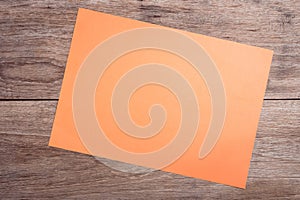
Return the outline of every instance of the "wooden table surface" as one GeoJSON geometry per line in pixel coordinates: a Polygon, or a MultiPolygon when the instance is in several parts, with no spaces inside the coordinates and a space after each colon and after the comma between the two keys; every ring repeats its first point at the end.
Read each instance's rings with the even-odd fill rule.
{"type": "Polygon", "coordinates": [[[134,198],[159,199],[187,198],[256,199],[300,199],[300,53],[300,1],[276,0],[265,1],[261,0],[188,0],[182,1],[160,0],[129,1],[125,0],[63,0],[57,1],[43,0],[0,0],[0,198],[30,198],[80,198],[96,199],[119,198],[130,199],[134,198]],[[90,156],[58,149],[47,146],[61,85],[78,7],[87,8],[112,14],[207,35],[271,49],[275,52],[260,120],[246,190],[159,171],[146,174],[129,174],[110,169],[90,156]]]}

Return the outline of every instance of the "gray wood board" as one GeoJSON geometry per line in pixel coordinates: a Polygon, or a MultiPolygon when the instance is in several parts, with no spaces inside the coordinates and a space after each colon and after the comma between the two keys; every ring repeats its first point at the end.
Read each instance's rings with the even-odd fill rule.
{"type": "Polygon", "coordinates": [[[86,198],[166,198],[183,197],[194,198],[198,197],[205,198],[240,199],[248,198],[259,199],[300,198],[300,158],[299,154],[300,146],[299,130],[300,118],[300,101],[273,101],[265,101],[258,129],[246,190],[236,188],[164,172],[158,171],[146,174],[133,174],[116,171],[104,165],[93,157],[47,146],[57,102],[53,101],[0,101],[0,107],[1,111],[0,126],[0,190],[2,197],[27,198],[55,197],[86,198]]]}
{"type": "Polygon", "coordinates": [[[274,50],[275,54],[273,59],[265,99],[291,99],[300,98],[300,15],[300,1],[274,1],[245,1],[241,0],[219,1],[194,0],[180,1],[163,0],[137,1],[118,1],[96,0],[92,1],[68,0],[55,1],[27,0],[0,1],[0,99],[57,99],[59,94],[77,12],[79,7],[87,8],[112,14],[202,34],[274,50]]]}

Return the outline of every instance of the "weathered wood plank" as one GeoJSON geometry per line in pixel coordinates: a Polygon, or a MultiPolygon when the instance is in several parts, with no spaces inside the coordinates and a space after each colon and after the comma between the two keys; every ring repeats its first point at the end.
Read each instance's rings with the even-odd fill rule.
{"type": "Polygon", "coordinates": [[[212,198],[233,199],[258,198],[269,199],[292,198],[296,199],[300,197],[300,159],[299,155],[300,145],[299,135],[300,113],[300,101],[265,101],[259,125],[256,143],[251,164],[247,187],[247,191],[209,182],[158,171],[147,174],[130,174],[113,170],[102,164],[90,156],[54,148],[47,146],[57,101],[27,101],[23,102],[15,101],[0,101],[0,191],[5,197],[20,198],[61,197],[80,198],[141,198],[145,197],[152,198],[212,198]]]}
{"type": "Polygon", "coordinates": [[[222,1],[208,1],[204,0],[198,1],[173,1],[169,0],[159,1],[155,0],[141,1],[124,1],[92,0],[88,1],[72,0],[53,1],[49,0],[44,1],[38,0],[12,0],[10,1],[0,1],[0,98],[5,99],[58,99],[60,88],[78,7],[82,7],[171,27],[190,31],[207,35],[271,49],[275,51],[266,94],[266,98],[278,99],[293,98],[300,98],[300,24],[300,1],[295,0],[247,1],[238,0],[222,1]]]}

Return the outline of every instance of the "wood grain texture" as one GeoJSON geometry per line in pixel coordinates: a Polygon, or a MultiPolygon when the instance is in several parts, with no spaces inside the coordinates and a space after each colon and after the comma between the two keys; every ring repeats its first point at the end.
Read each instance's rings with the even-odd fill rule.
{"type": "Polygon", "coordinates": [[[267,1],[257,0],[188,0],[182,1],[160,0],[63,0],[59,1],[49,0],[1,0],[0,5],[0,199],[39,199],[43,198],[68,199],[194,199],[300,199],[300,56],[300,0],[271,0],[267,1]],[[114,170],[106,166],[91,156],[67,151],[47,146],[69,49],[78,7],[90,9],[170,27],[176,28],[274,50],[274,56],[267,88],[264,105],[260,121],[246,189],[244,190],[159,171],[146,174],[130,174],[114,170]]]}
{"type": "Polygon", "coordinates": [[[96,0],[83,1],[79,0],[63,0],[59,1],[43,0],[8,0],[0,2],[0,98],[5,99],[54,99],[58,98],[76,17],[77,9],[82,7],[117,15],[207,35],[271,49],[275,52],[265,99],[291,99],[300,98],[300,8],[300,0],[272,0],[268,1],[254,0],[250,1],[238,0],[221,1],[217,0],[210,1],[206,0],[190,0],[182,1],[160,0],[122,1],[96,0]]]}
{"type": "Polygon", "coordinates": [[[300,118],[300,101],[265,101],[260,121],[247,184],[248,189],[244,190],[159,171],[146,174],[132,174],[116,171],[104,165],[91,156],[67,151],[47,146],[57,102],[41,101],[0,101],[0,108],[1,112],[0,125],[0,192],[4,198],[39,198],[43,197],[52,198],[120,198],[124,199],[139,198],[163,199],[184,198],[207,198],[240,199],[250,198],[255,199],[279,199],[283,198],[300,199],[300,158],[299,154],[300,146],[299,130],[300,118]]]}

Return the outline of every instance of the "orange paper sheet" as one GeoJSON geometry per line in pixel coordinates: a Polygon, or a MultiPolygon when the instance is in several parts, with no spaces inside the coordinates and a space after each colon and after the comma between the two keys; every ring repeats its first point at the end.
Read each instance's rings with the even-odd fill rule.
{"type": "Polygon", "coordinates": [[[142,166],[238,187],[245,188],[251,156],[268,77],[273,51],[197,34],[83,9],[79,9],[55,118],[49,144],[51,146],[142,166]]]}

